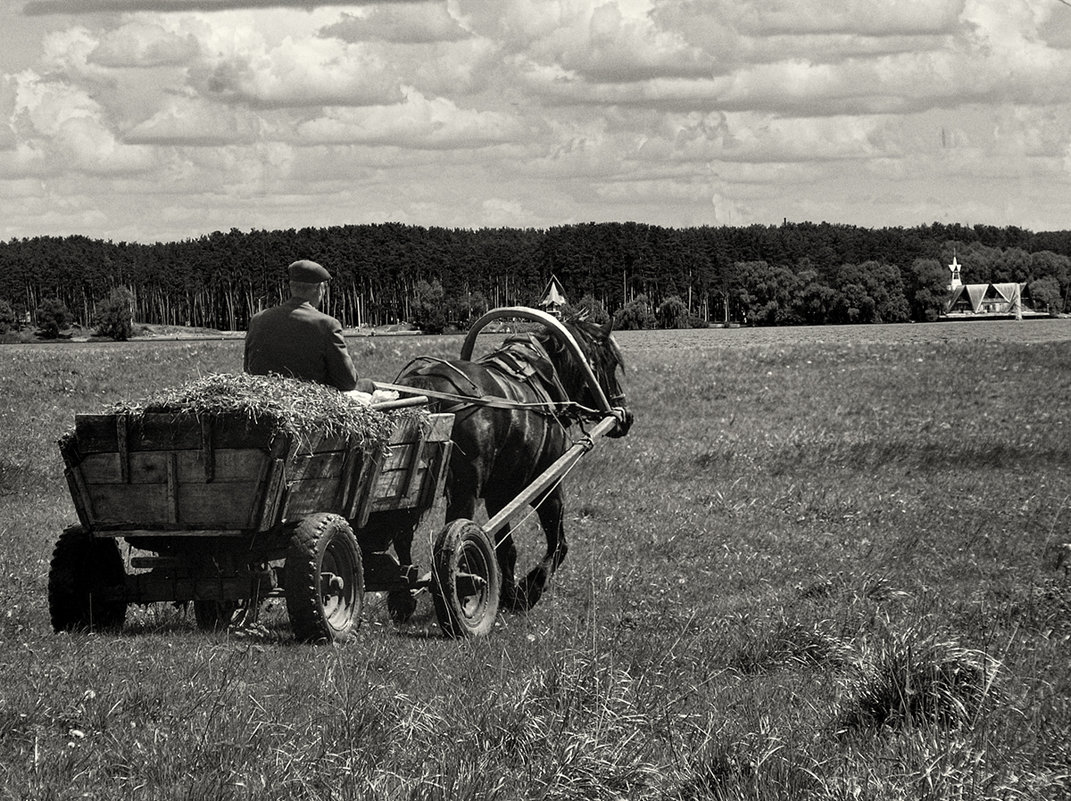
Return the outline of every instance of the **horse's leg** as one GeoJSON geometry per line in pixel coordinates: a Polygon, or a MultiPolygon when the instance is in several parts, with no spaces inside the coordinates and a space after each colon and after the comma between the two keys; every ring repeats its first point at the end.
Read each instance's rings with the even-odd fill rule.
{"type": "MultiPolygon", "coordinates": [[[[416,527],[419,522],[419,514],[409,513],[405,515],[399,514],[394,530],[392,542],[399,564],[403,568],[412,568],[412,548],[416,527]]],[[[408,621],[416,610],[417,604],[416,598],[411,589],[401,589],[391,590],[387,596],[387,607],[390,618],[396,623],[404,623],[408,621]]]]}
{"type": "MultiPolygon", "coordinates": [[[[504,611],[522,611],[526,608],[520,600],[515,575],[517,555],[517,548],[512,534],[510,525],[506,524],[497,535],[495,539],[495,550],[501,573],[500,606],[504,611]]],[[[509,503],[509,499],[492,495],[485,499],[485,507],[489,520],[509,503]]]]}
{"type": "Polygon", "coordinates": [[[563,505],[561,487],[556,485],[542,500],[537,507],[537,513],[546,539],[547,547],[543,560],[527,574],[518,589],[518,595],[524,608],[530,609],[539,601],[550,578],[565,558],[568,548],[563,525],[563,505]]]}

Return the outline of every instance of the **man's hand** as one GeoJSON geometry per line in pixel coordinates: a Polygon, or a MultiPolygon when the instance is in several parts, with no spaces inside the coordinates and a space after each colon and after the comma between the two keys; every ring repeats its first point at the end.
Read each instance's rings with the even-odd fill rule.
{"type": "Polygon", "coordinates": [[[372,394],[375,390],[374,382],[370,379],[365,378],[363,379],[359,379],[356,384],[355,389],[361,392],[372,394]]]}

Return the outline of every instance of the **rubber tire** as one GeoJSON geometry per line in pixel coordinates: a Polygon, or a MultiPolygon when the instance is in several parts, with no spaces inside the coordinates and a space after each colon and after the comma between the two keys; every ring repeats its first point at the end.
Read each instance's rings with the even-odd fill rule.
{"type": "Polygon", "coordinates": [[[460,519],[451,522],[440,532],[434,545],[431,591],[439,624],[446,635],[453,637],[477,637],[487,635],[493,628],[497,616],[502,578],[493,543],[481,527],[469,520],[460,519]],[[462,574],[475,574],[481,585],[474,594],[460,596],[457,579],[462,574]]]}
{"type": "Polygon", "coordinates": [[[284,567],[286,605],[293,631],[298,641],[321,644],[349,641],[359,628],[364,604],[364,580],[361,553],[352,529],[343,517],[333,514],[316,514],[302,520],[291,537],[284,567]],[[341,579],[341,586],[337,586],[329,577],[341,579]]]}
{"type": "Polygon", "coordinates": [[[226,629],[230,623],[231,619],[238,607],[237,601],[194,600],[193,605],[194,617],[198,629],[211,632],[226,629]]]}
{"type": "Polygon", "coordinates": [[[127,601],[114,599],[104,600],[97,597],[102,591],[122,588],[125,583],[125,567],[117,541],[112,538],[95,538],[82,526],[72,526],[64,531],[57,540],[51,559],[48,583],[48,602],[51,623],[54,631],[118,631],[124,625],[127,608],[127,601]]]}

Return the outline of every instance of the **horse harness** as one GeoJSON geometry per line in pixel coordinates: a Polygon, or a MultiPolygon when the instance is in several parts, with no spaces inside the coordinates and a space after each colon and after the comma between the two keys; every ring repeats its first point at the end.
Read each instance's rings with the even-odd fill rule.
{"type": "Polygon", "coordinates": [[[442,408],[443,412],[456,412],[477,407],[487,407],[514,410],[524,410],[556,418],[566,426],[573,420],[598,413],[570,399],[543,344],[532,333],[508,337],[501,348],[480,358],[476,363],[489,370],[493,378],[508,392],[508,387],[497,380],[502,377],[527,386],[533,391],[537,399],[533,402],[525,402],[486,394],[468,375],[445,359],[427,356],[416,357],[400,371],[398,381],[403,377],[433,375],[448,380],[455,390],[454,394],[396,384],[378,384],[385,388],[412,392],[416,390],[430,398],[455,402],[452,406],[442,408]]]}

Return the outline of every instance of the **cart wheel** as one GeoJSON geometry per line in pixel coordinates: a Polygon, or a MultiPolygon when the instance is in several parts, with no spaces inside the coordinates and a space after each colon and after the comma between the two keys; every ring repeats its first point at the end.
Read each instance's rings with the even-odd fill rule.
{"type": "Polygon", "coordinates": [[[124,563],[116,540],[109,538],[94,538],[89,531],[80,526],[73,526],[63,531],[56,543],[51,560],[48,584],[48,599],[51,622],[54,631],[118,631],[125,621],[127,602],[121,599],[125,576],[124,563]]]}
{"type": "Polygon", "coordinates": [[[484,636],[491,631],[498,612],[501,577],[494,546],[484,530],[470,520],[461,519],[450,522],[440,533],[433,548],[433,572],[431,590],[440,626],[448,636],[459,637],[484,636]]]}
{"type": "Polygon", "coordinates": [[[236,602],[232,601],[202,600],[194,600],[193,605],[194,615],[197,627],[203,631],[216,631],[226,628],[238,606],[236,602]]]}
{"type": "Polygon", "coordinates": [[[302,520],[290,540],[284,568],[286,605],[292,628],[297,639],[304,642],[327,643],[348,640],[359,627],[364,601],[364,581],[361,554],[352,530],[344,518],[333,514],[316,514],[302,520]]]}

